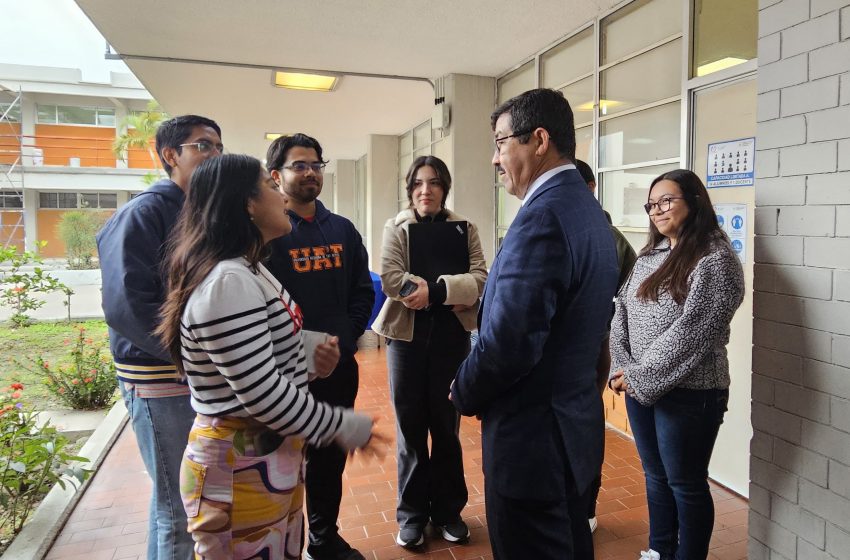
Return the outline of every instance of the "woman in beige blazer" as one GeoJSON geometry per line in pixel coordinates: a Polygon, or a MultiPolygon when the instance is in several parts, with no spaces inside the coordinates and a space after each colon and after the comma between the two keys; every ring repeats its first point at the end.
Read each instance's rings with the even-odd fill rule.
{"type": "Polygon", "coordinates": [[[421,156],[414,161],[406,177],[410,207],[387,221],[384,230],[382,253],[382,286],[387,298],[372,328],[377,333],[386,337],[390,387],[397,420],[398,503],[397,518],[400,529],[395,541],[404,548],[415,548],[424,544],[424,530],[429,520],[446,541],[466,542],[470,532],[460,515],[468,496],[464,478],[461,447],[458,437],[459,416],[447,396],[458,367],[470,351],[469,331],[476,329],[477,310],[487,274],[477,228],[463,217],[445,208],[445,201],[451,187],[451,176],[444,162],[433,156],[421,156]],[[429,282],[410,273],[407,227],[414,222],[465,221],[468,225],[469,271],[462,274],[440,276],[435,282],[429,282]],[[415,291],[404,297],[399,293],[408,279],[415,284],[415,291]],[[428,443],[429,433],[431,438],[430,454],[428,443]]]}

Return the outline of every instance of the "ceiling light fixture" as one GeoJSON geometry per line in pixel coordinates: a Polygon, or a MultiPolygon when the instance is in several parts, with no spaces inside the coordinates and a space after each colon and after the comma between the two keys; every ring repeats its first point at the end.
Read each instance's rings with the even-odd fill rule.
{"type": "Polygon", "coordinates": [[[275,70],[273,73],[273,84],[277,87],[299,90],[329,92],[334,90],[339,81],[339,76],[335,74],[321,74],[301,72],[296,72],[284,70],[275,70]]]}
{"type": "Polygon", "coordinates": [[[736,57],[727,57],[705,64],[698,66],[697,71],[697,75],[698,77],[702,76],[732,67],[747,61],[748,60],[736,57]]]}
{"type": "Polygon", "coordinates": [[[275,140],[283,136],[287,136],[289,134],[285,133],[276,133],[269,132],[265,133],[265,139],[271,141],[275,140]]]}

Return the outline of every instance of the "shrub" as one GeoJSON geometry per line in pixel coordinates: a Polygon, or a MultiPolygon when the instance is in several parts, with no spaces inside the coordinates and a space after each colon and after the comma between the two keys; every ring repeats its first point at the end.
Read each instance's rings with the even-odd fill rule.
{"type": "MultiPolygon", "coordinates": [[[[19,254],[16,246],[6,248],[0,248],[0,264],[8,263],[8,269],[2,277],[3,288],[0,292],[0,303],[13,309],[13,313],[10,318],[14,327],[26,326],[32,321],[27,312],[40,308],[45,302],[35,298],[33,294],[62,290],[73,293],[67,286],[49,275],[39,266],[43,261],[36,253],[28,251],[19,254]],[[32,272],[27,271],[32,265],[32,272]]],[[[43,241],[38,243],[38,247],[42,248],[47,243],[43,241]]]]}
{"type": "Polygon", "coordinates": [[[94,409],[103,408],[109,405],[117,388],[117,380],[114,364],[104,349],[106,342],[96,343],[88,337],[84,327],[77,327],[77,335],[75,340],[65,340],[71,347],[67,360],[54,367],[40,356],[36,357],[30,366],[17,360],[18,365],[30,372],[43,375],[45,384],[50,392],[65,404],[75,409],[94,409]]]}
{"type": "Polygon", "coordinates": [[[39,426],[35,412],[21,401],[24,386],[18,383],[0,389],[0,529],[11,528],[13,533],[18,533],[35,507],[55,483],[64,488],[66,482],[83,482],[92,472],[74,464],[88,462],[86,458],[72,455],[64,450],[69,441],[48,424],[39,426]]]}
{"type": "Polygon", "coordinates": [[[97,268],[93,260],[96,253],[96,244],[95,235],[105,221],[104,215],[98,212],[83,210],[74,210],[63,214],[58,224],[57,229],[60,237],[65,245],[69,269],[90,269],[97,268]]]}

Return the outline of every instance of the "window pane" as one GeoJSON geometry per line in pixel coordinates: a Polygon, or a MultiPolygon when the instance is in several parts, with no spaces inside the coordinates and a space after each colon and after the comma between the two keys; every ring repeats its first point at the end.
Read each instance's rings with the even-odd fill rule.
{"type": "Polygon", "coordinates": [[[99,208],[117,208],[117,194],[113,193],[99,193],[99,208]]]}
{"type": "Polygon", "coordinates": [[[613,167],[670,158],[678,157],[680,152],[680,102],[676,102],[600,122],[600,167],[613,167]]]}
{"type": "Polygon", "coordinates": [[[77,193],[57,193],[58,197],[58,208],[67,209],[78,208],[78,197],[77,193]]]}
{"type": "Polygon", "coordinates": [[[593,77],[588,77],[563,88],[560,90],[568,101],[573,111],[574,115],[575,126],[581,126],[585,124],[592,123],[593,113],[593,77]]]}
{"type": "Polygon", "coordinates": [[[399,161],[399,180],[404,181],[407,173],[412,163],[413,159],[413,155],[409,153],[401,157],[399,161]]]}
{"type": "Polygon", "coordinates": [[[90,208],[94,209],[98,208],[98,193],[80,193],[80,201],[81,207],[86,208],[90,208]]]}
{"type": "Polygon", "coordinates": [[[758,0],[696,0],[694,14],[693,76],[701,76],[742,63],[757,56],[758,0]]]}
{"type": "Polygon", "coordinates": [[[504,228],[509,227],[521,207],[521,200],[507,192],[503,186],[497,187],[497,202],[498,206],[497,227],[504,228]]]}
{"type": "Polygon", "coordinates": [[[22,195],[17,193],[13,191],[3,191],[0,194],[0,207],[11,208],[23,208],[23,199],[22,195]]]}
{"type": "Polygon", "coordinates": [[[415,151],[413,154],[414,159],[422,156],[426,156],[430,155],[430,145],[415,151]]]}
{"type": "Polygon", "coordinates": [[[511,98],[535,87],[535,69],[534,60],[532,60],[502,78],[498,82],[498,104],[501,104],[511,98]]]}
{"type": "Polygon", "coordinates": [[[21,123],[21,108],[20,103],[16,103],[13,105],[9,103],[0,103],[0,118],[5,114],[6,115],[5,120],[8,122],[21,123]]]}
{"type": "Polygon", "coordinates": [[[608,115],[681,94],[681,40],[676,40],[603,71],[600,77],[600,116],[608,115]]]}
{"type": "Polygon", "coordinates": [[[636,0],[601,21],[600,25],[601,33],[601,64],[605,65],[644,48],[664,38],[682,32],[682,2],[678,0],[636,0]]]}
{"type": "Polygon", "coordinates": [[[590,27],[556,46],[541,55],[541,74],[540,81],[541,87],[553,88],[572,80],[582,75],[592,72],[595,60],[594,51],[593,28],[590,27]]]}
{"type": "Polygon", "coordinates": [[[576,130],[576,158],[584,161],[592,166],[593,131],[593,126],[586,126],[576,130]]]}
{"type": "Polygon", "coordinates": [[[648,217],[643,207],[647,200],[650,182],[663,173],[677,168],[676,164],[663,165],[618,171],[612,171],[601,173],[598,179],[602,186],[603,208],[611,214],[613,225],[632,227],[648,227],[649,223],[648,217]]]}
{"type": "Polygon", "coordinates": [[[431,126],[430,119],[415,128],[413,132],[413,144],[414,148],[419,149],[425,147],[430,147],[431,137],[431,126]]]}
{"type": "Polygon", "coordinates": [[[50,193],[41,192],[39,195],[39,208],[57,208],[57,193],[50,193]]]}
{"type": "Polygon", "coordinates": [[[37,105],[37,122],[41,124],[56,124],[56,107],[52,105],[37,105]]]}
{"type": "Polygon", "coordinates": [[[412,131],[409,131],[400,137],[399,146],[399,155],[402,155],[411,153],[413,148],[412,131]]]}
{"type": "Polygon", "coordinates": [[[89,107],[80,107],[58,106],[57,109],[59,123],[75,124],[94,125],[96,124],[96,109],[89,107]]]}
{"type": "Polygon", "coordinates": [[[100,126],[115,127],[115,113],[113,109],[103,109],[101,108],[97,110],[97,124],[100,126]]]}

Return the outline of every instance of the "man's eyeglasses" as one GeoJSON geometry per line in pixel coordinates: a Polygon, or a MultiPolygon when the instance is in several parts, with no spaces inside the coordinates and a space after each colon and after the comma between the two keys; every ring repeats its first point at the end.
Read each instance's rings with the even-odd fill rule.
{"type": "Polygon", "coordinates": [[[317,162],[309,163],[301,161],[297,161],[287,166],[283,166],[283,169],[287,169],[299,174],[307,172],[308,169],[312,169],[313,172],[318,174],[323,172],[324,167],[325,169],[326,163],[324,162],[317,162]]]}
{"type": "Polygon", "coordinates": [[[495,150],[500,152],[501,145],[507,140],[511,138],[522,136],[533,132],[533,130],[524,130],[526,131],[516,132],[512,134],[497,138],[494,139],[495,150]]]}
{"type": "Polygon", "coordinates": [[[178,146],[182,147],[191,146],[195,147],[200,154],[205,155],[210,154],[214,149],[220,154],[224,154],[224,147],[222,143],[214,144],[210,142],[206,141],[197,141],[199,142],[181,144],[178,146]]]}
{"type": "Polygon", "coordinates": [[[647,203],[643,205],[643,207],[648,215],[651,213],[653,209],[657,207],[660,212],[664,213],[670,210],[673,200],[683,199],[685,197],[676,197],[671,196],[665,197],[654,203],[647,203]]]}

